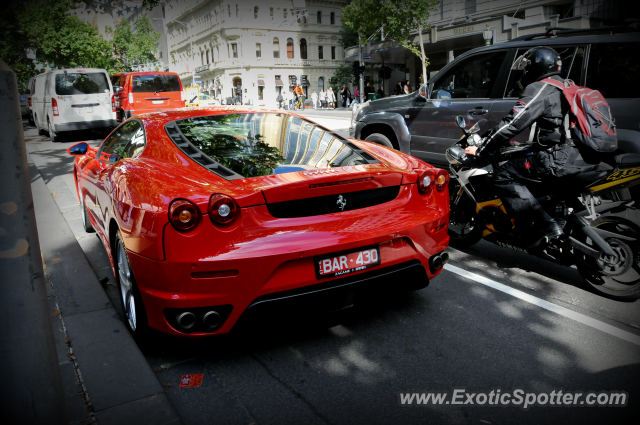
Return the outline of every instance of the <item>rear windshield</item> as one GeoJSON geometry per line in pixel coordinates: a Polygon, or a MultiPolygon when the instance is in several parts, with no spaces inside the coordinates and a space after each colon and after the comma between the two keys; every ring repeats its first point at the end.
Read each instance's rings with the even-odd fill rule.
{"type": "Polygon", "coordinates": [[[140,75],[132,77],[133,85],[132,91],[135,93],[164,92],[181,91],[179,80],[177,76],[173,75],[140,75]]]}
{"type": "Polygon", "coordinates": [[[56,94],[61,95],[92,94],[109,92],[109,86],[106,74],[102,72],[94,72],[92,73],[64,73],[56,74],[55,85],[56,94]]]}
{"type": "Polygon", "coordinates": [[[252,177],[324,168],[350,166],[378,162],[372,157],[341,137],[313,123],[291,115],[276,113],[254,113],[250,114],[231,114],[199,117],[176,121],[176,125],[185,137],[196,147],[211,159],[244,177],[252,177]]]}

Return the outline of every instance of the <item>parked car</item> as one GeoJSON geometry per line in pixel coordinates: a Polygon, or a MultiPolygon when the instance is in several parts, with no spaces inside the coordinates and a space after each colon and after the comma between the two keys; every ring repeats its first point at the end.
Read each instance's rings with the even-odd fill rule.
{"type": "Polygon", "coordinates": [[[19,99],[20,105],[21,115],[23,118],[28,116],[29,109],[28,104],[28,98],[29,96],[27,92],[22,92],[24,93],[19,93],[19,99]]]}
{"type": "Polygon", "coordinates": [[[186,98],[181,81],[178,74],[171,72],[150,71],[146,72],[132,72],[115,74],[110,78],[116,94],[115,98],[117,119],[120,123],[135,115],[149,112],[170,110],[184,107],[186,98]]]}
{"type": "Polygon", "coordinates": [[[202,93],[199,95],[200,101],[199,107],[200,106],[217,106],[221,105],[220,101],[219,101],[211,96],[202,93]]]}
{"type": "Polygon", "coordinates": [[[138,115],[117,127],[97,149],[80,142],[67,150],[75,157],[73,173],[81,206],[84,230],[97,231],[109,256],[120,292],[126,324],[135,336],[145,332],[147,327],[178,336],[199,337],[229,332],[241,318],[260,317],[275,326],[275,316],[282,312],[290,320],[302,313],[316,315],[349,307],[358,293],[376,290],[421,289],[439,274],[447,258],[449,198],[447,173],[405,154],[369,142],[347,140],[313,122],[287,112],[240,108],[235,114],[220,108],[192,108],[138,115]]]}
{"type": "Polygon", "coordinates": [[[27,89],[25,92],[27,95],[28,110],[27,117],[30,124],[34,125],[33,110],[33,96],[35,92],[35,84],[36,76],[29,78],[27,85],[27,89]]]}
{"type": "MultiPolygon", "coordinates": [[[[469,126],[482,119],[489,120],[483,127],[489,128],[499,122],[513,106],[520,95],[520,90],[510,72],[511,65],[516,58],[530,48],[543,45],[552,47],[562,55],[562,77],[571,79],[577,84],[599,90],[606,98],[616,121],[620,152],[614,153],[640,153],[640,132],[638,114],[640,107],[640,87],[636,77],[640,71],[640,33],[631,33],[588,35],[570,31],[557,33],[558,37],[526,36],[514,41],[478,48],[462,54],[444,68],[416,93],[367,102],[354,108],[350,133],[353,137],[385,145],[417,157],[439,167],[448,168],[444,154],[461,136],[456,124],[456,116],[463,116],[469,126]]],[[[529,132],[525,131],[513,140],[520,142],[527,141],[529,132]]]]}
{"type": "Polygon", "coordinates": [[[36,76],[32,100],[34,121],[40,135],[48,132],[50,139],[54,142],[58,141],[62,133],[76,130],[97,129],[111,129],[116,126],[113,98],[113,91],[107,73],[104,69],[88,69],[73,69],[53,70],[36,76]]]}

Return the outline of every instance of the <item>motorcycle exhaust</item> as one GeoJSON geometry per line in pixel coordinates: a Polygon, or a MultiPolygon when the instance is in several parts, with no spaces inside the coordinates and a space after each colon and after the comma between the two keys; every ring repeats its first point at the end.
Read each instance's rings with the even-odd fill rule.
{"type": "Polygon", "coordinates": [[[207,328],[212,329],[216,328],[220,325],[221,321],[221,315],[216,311],[211,310],[203,314],[202,319],[202,320],[204,324],[207,328]]]}
{"type": "Polygon", "coordinates": [[[176,321],[179,326],[184,329],[189,329],[193,327],[195,325],[196,321],[196,316],[191,312],[188,311],[180,313],[176,316],[176,321]]]}

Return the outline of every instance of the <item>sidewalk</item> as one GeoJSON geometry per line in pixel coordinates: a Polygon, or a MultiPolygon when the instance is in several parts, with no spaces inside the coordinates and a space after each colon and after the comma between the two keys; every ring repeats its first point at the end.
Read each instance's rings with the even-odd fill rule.
{"type": "MultiPolygon", "coordinates": [[[[71,174],[70,159],[66,161],[65,145],[50,151],[41,151],[38,142],[47,142],[45,137],[35,136],[35,130],[25,131],[25,139],[29,160],[29,166],[38,231],[46,276],[50,285],[49,301],[70,424],[88,424],[92,423],[122,425],[133,424],[175,425],[182,424],[158,379],[124,325],[94,271],[85,254],[98,247],[104,250],[95,234],[87,234],[86,238],[76,238],[71,226],[80,226],[80,209],[71,174]],[[84,253],[80,245],[85,245],[84,253]]],[[[103,282],[115,283],[108,263],[97,270],[103,282]]]]}

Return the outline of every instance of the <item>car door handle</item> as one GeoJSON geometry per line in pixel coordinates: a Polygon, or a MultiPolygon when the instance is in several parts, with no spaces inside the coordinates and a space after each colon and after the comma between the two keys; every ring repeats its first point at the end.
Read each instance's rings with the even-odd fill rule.
{"type": "Polygon", "coordinates": [[[478,108],[472,109],[468,111],[468,114],[473,116],[478,115],[483,115],[488,113],[489,112],[487,109],[483,109],[480,107],[478,108]]]}

